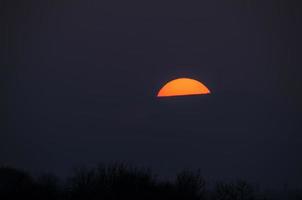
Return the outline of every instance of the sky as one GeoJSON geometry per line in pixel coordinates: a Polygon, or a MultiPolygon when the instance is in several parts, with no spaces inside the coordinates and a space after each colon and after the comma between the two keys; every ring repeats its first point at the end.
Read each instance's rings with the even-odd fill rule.
{"type": "Polygon", "coordinates": [[[242,178],[266,187],[282,188],[285,183],[290,187],[302,187],[302,131],[301,122],[302,106],[301,59],[302,47],[302,3],[297,0],[269,0],[265,1],[237,0],[226,1],[216,0],[189,2],[184,1],[146,2],[79,0],[71,1],[5,0],[0,2],[0,69],[1,91],[0,164],[18,167],[37,173],[48,171],[64,176],[70,174],[74,167],[83,165],[90,166],[117,161],[124,161],[140,166],[148,166],[162,177],[170,177],[182,169],[200,169],[208,180],[231,180],[242,178]],[[156,98],[157,91],[168,81],[180,77],[187,77],[199,80],[211,90],[211,95],[167,98],[156,98]]]}

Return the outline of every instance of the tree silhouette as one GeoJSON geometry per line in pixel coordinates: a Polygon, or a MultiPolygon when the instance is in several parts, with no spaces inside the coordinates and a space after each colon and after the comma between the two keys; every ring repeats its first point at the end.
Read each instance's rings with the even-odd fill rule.
{"type": "MultiPolygon", "coordinates": [[[[46,174],[36,178],[34,178],[24,171],[8,167],[0,167],[0,200],[22,199],[37,200],[116,200],[124,199],[141,200],[230,200],[254,200],[275,199],[262,195],[256,195],[251,185],[244,181],[240,181],[228,183],[219,182],[212,191],[207,190],[205,181],[201,175],[200,171],[191,171],[185,170],[178,173],[174,181],[168,181],[158,180],[156,176],[152,173],[150,169],[133,167],[124,163],[116,163],[111,165],[100,165],[94,169],[82,168],[77,169],[74,173],[64,184],[55,176],[50,174],[46,174]]],[[[288,199],[299,200],[302,194],[301,190],[295,190],[293,193],[283,196],[288,199]]]]}

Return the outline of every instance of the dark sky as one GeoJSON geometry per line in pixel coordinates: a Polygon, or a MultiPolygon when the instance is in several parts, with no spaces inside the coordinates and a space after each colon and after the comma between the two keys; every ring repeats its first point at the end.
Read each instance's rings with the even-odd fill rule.
{"type": "Polygon", "coordinates": [[[91,166],[100,162],[123,161],[150,167],[163,176],[169,177],[184,168],[201,169],[205,177],[212,180],[246,179],[264,186],[282,187],[285,182],[291,187],[302,186],[302,115],[302,85],[301,81],[302,65],[302,3],[298,0],[268,0],[264,1],[240,0],[214,0],[190,2],[185,1],[155,2],[143,1],[131,2],[127,1],[69,0],[52,1],[28,0],[0,0],[1,129],[0,136],[0,164],[6,164],[26,169],[36,173],[49,171],[64,175],[69,174],[72,168],[79,165],[91,166]],[[178,77],[191,77],[201,81],[212,90],[212,95],[156,99],[156,93],[165,82],[178,77]]]}

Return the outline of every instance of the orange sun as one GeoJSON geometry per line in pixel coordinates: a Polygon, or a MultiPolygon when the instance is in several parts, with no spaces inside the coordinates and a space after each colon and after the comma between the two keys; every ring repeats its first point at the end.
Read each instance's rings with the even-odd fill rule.
{"type": "Polygon", "coordinates": [[[168,82],[161,88],[157,95],[157,97],[163,97],[176,96],[195,95],[210,94],[210,91],[205,85],[198,81],[193,79],[187,78],[179,78],[168,82]]]}

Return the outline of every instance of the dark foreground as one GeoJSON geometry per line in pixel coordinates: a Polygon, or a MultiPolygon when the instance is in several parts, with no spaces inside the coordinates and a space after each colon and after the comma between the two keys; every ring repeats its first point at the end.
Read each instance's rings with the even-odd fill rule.
{"type": "Polygon", "coordinates": [[[150,170],[141,168],[136,168],[123,164],[115,164],[108,166],[101,165],[94,169],[90,169],[82,168],[75,171],[73,176],[64,181],[59,180],[55,175],[45,175],[35,178],[24,171],[9,167],[0,167],[0,200],[16,199],[43,200],[103,200],[115,200],[119,199],[146,200],[167,200],[171,199],[176,200],[180,199],[187,200],[236,200],[293,199],[302,199],[302,190],[276,192],[264,192],[256,191],[251,185],[244,181],[237,181],[229,183],[220,182],[210,189],[205,181],[199,172],[185,171],[180,172],[176,177],[174,181],[165,181],[157,179],[150,170]]]}

